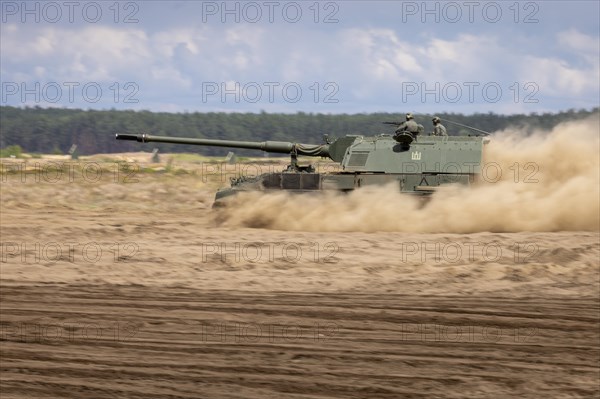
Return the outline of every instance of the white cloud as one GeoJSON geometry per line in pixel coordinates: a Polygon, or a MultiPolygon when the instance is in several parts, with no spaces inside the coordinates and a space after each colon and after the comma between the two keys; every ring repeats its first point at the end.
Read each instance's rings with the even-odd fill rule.
{"type": "Polygon", "coordinates": [[[35,40],[33,46],[34,53],[39,56],[45,56],[56,50],[57,42],[53,31],[47,31],[45,36],[38,36],[35,40]]]}
{"type": "MultiPolygon", "coordinates": [[[[144,93],[151,93],[151,98],[164,98],[164,105],[201,96],[198,90],[204,82],[259,82],[300,82],[308,98],[313,94],[307,88],[315,83],[335,82],[341,90],[336,98],[347,104],[365,103],[365,109],[378,103],[383,107],[400,102],[399,96],[404,82],[426,82],[430,88],[434,82],[501,82],[505,90],[514,82],[534,82],[539,85],[540,95],[597,98],[599,69],[598,38],[586,35],[573,28],[557,32],[555,38],[560,51],[549,51],[543,55],[535,55],[539,40],[528,40],[527,36],[516,36],[509,40],[493,34],[456,34],[451,37],[402,36],[398,30],[391,28],[349,28],[342,25],[330,30],[312,30],[308,27],[262,26],[242,24],[211,26],[206,25],[170,27],[150,34],[140,24],[132,27],[91,25],[78,28],[53,25],[24,26],[6,24],[1,26],[2,59],[2,79],[64,81],[137,82],[144,93]]],[[[180,107],[195,109],[196,105],[183,103],[180,107]]],[[[283,105],[269,104],[270,110],[283,105]]],[[[512,104],[503,109],[516,109],[512,104]]],[[[247,107],[261,107],[259,103],[247,107]]]]}
{"type": "Polygon", "coordinates": [[[579,53],[596,55],[595,62],[600,61],[598,56],[600,49],[600,38],[586,35],[574,29],[569,29],[569,30],[557,33],[557,43],[563,47],[571,49],[579,53]]]}
{"type": "Polygon", "coordinates": [[[556,56],[541,57],[531,56],[525,56],[519,64],[519,75],[522,79],[538,83],[541,91],[554,96],[562,96],[569,100],[582,96],[597,97],[600,90],[600,83],[597,79],[600,75],[600,58],[599,39],[585,35],[571,28],[571,30],[557,33],[557,43],[562,47],[570,52],[571,56],[567,58],[560,58],[556,56]]]}
{"type": "Polygon", "coordinates": [[[549,58],[544,58],[528,56],[524,58],[522,77],[524,81],[536,82],[546,94],[571,96],[575,96],[583,94],[594,86],[598,91],[598,85],[594,81],[592,77],[592,71],[588,69],[579,69],[571,67],[564,60],[549,58]]]}
{"type": "Polygon", "coordinates": [[[37,79],[44,79],[46,74],[46,69],[42,66],[38,66],[34,67],[34,74],[37,79]]]}
{"type": "Polygon", "coordinates": [[[174,56],[177,47],[182,47],[194,55],[198,54],[203,42],[206,40],[201,31],[187,28],[178,28],[167,31],[160,32],[152,36],[152,44],[155,51],[163,57],[170,58],[174,56]]]}
{"type": "MultiPolygon", "coordinates": [[[[375,93],[391,86],[399,90],[403,82],[425,83],[427,88],[432,88],[437,81],[442,85],[453,82],[477,82],[483,85],[490,82],[497,82],[503,88],[506,99],[514,101],[514,94],[510,88],[516,81],[521,88],[530,81],[539,87],[538,100],[544,95],[569,97],[586,96],[591,98],[600,91],[598,79],[599,73],[598,40],[573,30],[558,34],[558,42],[570,49],[573,54],[568,59],[531,55],[528,48],[515,48],[512,41],[500,40],[494,36],[459,35],[453,39],[432,38],[423,43],[410,43],[402,41],[392,30],[353,29],[345,33],[345,51],[360,54],[354,68],[361,76],[357,81],[361,88],[360,93],[368,92],[375,93]]],[[[521,102],[531,91],[519,93],[517,102],[521,102]]]]}
{"type": "Polygon", "coordinates": [[[184,89],[190,89],[192,86],[192,81],[188,78],[183,76],[179,70],[172,66],[167,66],[165,67],[152,67],[150,70],[150,74],[153,81],[157,85],[164,86],[162,87],[176,86],[172,88],[179,90],[184,89]]]}
{"type": "Polygon", "coordinates": [[[2,28],[2,55],[12,62],[21,63],[25,66],[32,69],[43,59],[48,73],[54,75],[49,77],[56,80],[117,80],[122,72],[127,69],[138,70],[151,56],[146,35],[141,29],[119,29],[102,26],[89,26],[79,30],[67,29],[56,26],[46,27],[41,25],[39,29],[25,29],[18,27],[11,26],[6,29],[2,28]]]}
{"type": "Polygon", "coordinates": [[[365,75],[372,73],[376,78],[390,81],[400,81],[410,74],[417,74],[423,71],[422,61],[416,55],[417,51],[413,50],[411,43],[400,40],[395,32],[390,29],[351,29],[341,32],[340,36],[344,42],[344,48],[347,52],[342,56],[349,59],[355,58],[358,62],[349,65],[361,67],[365,75]]]}
{"type": "Polygon", "coordinates": [[[258,49],[265,38],[265,33],[264,29],[250,25],[235,25],[227,29],[224,36],[224,43],[229,46],[234,46],[241,45],[251,49],[258,49]]]}

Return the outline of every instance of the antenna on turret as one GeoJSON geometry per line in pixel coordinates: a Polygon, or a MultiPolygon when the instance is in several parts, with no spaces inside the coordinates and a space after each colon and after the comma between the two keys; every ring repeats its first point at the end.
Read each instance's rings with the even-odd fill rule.
{"type": "MultiPolygon", "coordinates": [[[[463,124],[446,119],[444,119],[440,118],[441,121],[445,122],[459,126],[476,131],[485,135],[491,135],[491,133],[489,132],[484,131],[480,129],[474,128],[474,127],[463,124]]],[[[430,115],[426,114],[422,114],[413,112],[413,114],[421,116],[429,117],[433,117],[430,115]]]]}
{"type": "Polygon", "coordinates": [[[441,119],[440,117],[441,121],[442,121],[456,125],[470,129],[486,135],[490,135],[491,133],[466,125],[456,122],[451,121],[446,119],[441,119]]]}

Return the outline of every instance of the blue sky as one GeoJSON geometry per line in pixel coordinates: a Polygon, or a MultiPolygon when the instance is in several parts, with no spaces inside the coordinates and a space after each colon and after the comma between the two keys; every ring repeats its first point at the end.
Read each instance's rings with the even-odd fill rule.
{"type": "Polygon", "coordinates": [[[88,109],[142,109],[172,112],[319,112],[328,113],[393,112],[527,113],[598,107],[600,100],[600,10],[598,1],[468,1],[446,2],[401,1],[303,1],[293,2],[271,1],[244,2],[200,1],[171,2],[153,1],[43,2],[1,1],[0,52],[1,105],[83,108],[88,109]]]}

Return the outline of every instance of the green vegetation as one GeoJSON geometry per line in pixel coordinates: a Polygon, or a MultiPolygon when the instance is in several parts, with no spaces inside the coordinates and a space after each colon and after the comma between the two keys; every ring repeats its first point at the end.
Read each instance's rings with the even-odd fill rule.
{"type": "MultiPolygon", "coordinates": [[[[393,132],[394,126],[380,124],[384,121],[400,121],[404,119],[403,113],[344,114],[338,115],[303,113],[290,114],[244,113],[155,113],[147,111],[125,111],[109,110],[103,111],[48,108],[20,108],[5,106],[0,108],[0,145],[9,147],[2,151],[3,157],[8,148],[22,148],[26,152],[48,153],[67,152],[72,144],[77,144],[78,154],[109,153],[159,149],[159,154],[178,152],[197,153],[206,156],[225,156],[230,149],[169,144],[140,145],[139,143],[114,140],[114,133],[133,133],[144,132],[148,134],[232,140],[262,141],[266,140],[289,141],[308,143],[321,143],[323,134],[328,134],[332,137],[339,137],[349,134],[373,135],[393,132]]],[[[492,113],[468,115],[440,113],[440,117],[488,131],[496,131],[512,126],[531,131],[538,128],[550,129],[563,121],[581,119],[600,111],[596,108],[592,110],[572,110],[556,113],[521,115],[497,115],[492,113]]],[[[449,135],[468,134],[468,130],[447,124],[449,135]]],[[[425,126],[427,133],[431,128],[430,117],[416,115],[417,120],[425,126]]],[[[235,150],[236,156],[257,156],[257,151],[235,150]]]]}
{"type": "MultiPolygon", "coordinates": [[[[10,145],[4,149],[0,149],[0,158],[7,158],[13,156],[16,158],[20,158],[22,154],[22,149],[20,145],[10,145]]],[[[0,132],[0,136],[1,138],[1,134],[0,132]]]]}

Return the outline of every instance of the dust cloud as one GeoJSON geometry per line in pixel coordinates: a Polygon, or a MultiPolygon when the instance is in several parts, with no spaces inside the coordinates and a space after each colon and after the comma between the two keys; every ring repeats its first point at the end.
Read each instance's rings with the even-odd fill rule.
{"type": "Polygon", "coordinates": [[[540,232],[565,231],[599,231],[600,205],[600,170],[599,151],[600,121],[598,115],[581,121],[558,124],[552,131],[537,131],[530,135],[518,130],[506,130],[494,133],[484,151],[484,173],[482,179],[470,188],[450,184],[437,191],[426,204],[411,196],[398,194],[396,185],[364,188],[348,194],[328,193],[317,196],[294,196],[282,192],[273,194],[246,193],[233,199],[230,205],[217,216],[218,224],[233,227],[250,227],[282,230],[327,232],[334,231],[442,233],[509,232],[533,231],[540,232]]]}

